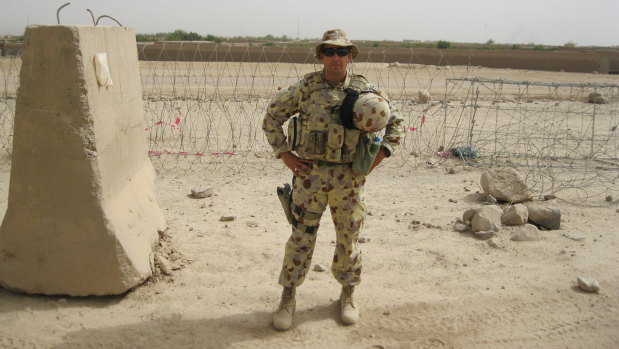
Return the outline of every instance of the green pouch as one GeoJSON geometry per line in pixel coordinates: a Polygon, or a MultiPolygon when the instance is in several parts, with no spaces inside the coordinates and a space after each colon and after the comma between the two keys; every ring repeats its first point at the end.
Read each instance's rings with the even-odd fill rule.
{"type": "Polygon", "coordinates": [[[377,155],[380,150],[380,138],[374,138],[372,133],[362,133],[359,138],[359,141],[356,148],[355,157],[352,163],[352,169],[354,173],[359,174],[367,175],[377,155]]]}

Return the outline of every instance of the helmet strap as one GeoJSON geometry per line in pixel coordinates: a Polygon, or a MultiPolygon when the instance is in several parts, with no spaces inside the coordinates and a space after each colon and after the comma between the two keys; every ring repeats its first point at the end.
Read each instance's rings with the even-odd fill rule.
{"type": "Polygon", "coordinates": [[[351,88],[347,88],[343,91],[347,94],[346,95],[339,109],[340,120],[343,126],[349,129],[356,129],[356,128],[353,122],[353,108],[355,103],[359,97],[359,92],[351,88]]]}

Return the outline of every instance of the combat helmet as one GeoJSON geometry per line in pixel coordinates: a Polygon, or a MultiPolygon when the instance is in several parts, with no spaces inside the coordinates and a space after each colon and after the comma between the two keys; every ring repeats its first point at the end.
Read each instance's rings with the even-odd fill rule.
{"type": "Polygon", "coordinates": [[[346,90],[347,95],[340,109],[340,116],[343,125],[348,128],[355,128],[365,132],[376,132],[382,130],[387,124],[390,117],[390,110],[389,103],[379,92],[374,90],[358,92],[351,89],[346,90]]]}

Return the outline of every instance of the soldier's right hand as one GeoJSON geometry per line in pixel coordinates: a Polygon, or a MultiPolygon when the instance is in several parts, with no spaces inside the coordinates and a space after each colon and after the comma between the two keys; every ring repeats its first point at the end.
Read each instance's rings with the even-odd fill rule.
{"type": "Polygon", "coordinates": [[[312,167],[313,161],[305,159],[300,158],[291,152],[284,152],[280,153],[280,157],[288,168],[292,171],[295,176],[302,176],[307,174],[311,171],[312,167]]]}

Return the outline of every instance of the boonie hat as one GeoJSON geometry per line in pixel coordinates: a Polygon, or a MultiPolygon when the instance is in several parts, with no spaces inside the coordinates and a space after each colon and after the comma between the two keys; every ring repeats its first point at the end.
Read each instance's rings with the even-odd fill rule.
{"type": "Polygon", "coordinates": [[[315,50],[315,57],[320,60],[320,52],[322,45],[328,44],[331,45],[345,47],[351,47],[352,58],[354,58],[358,55],[359,51],[358,47],[352,43],[349,39],[347,35],[343,30],[339,29],[334,29],[326,31],[323,35],[322,42],[316,45],[315,50]]]}

